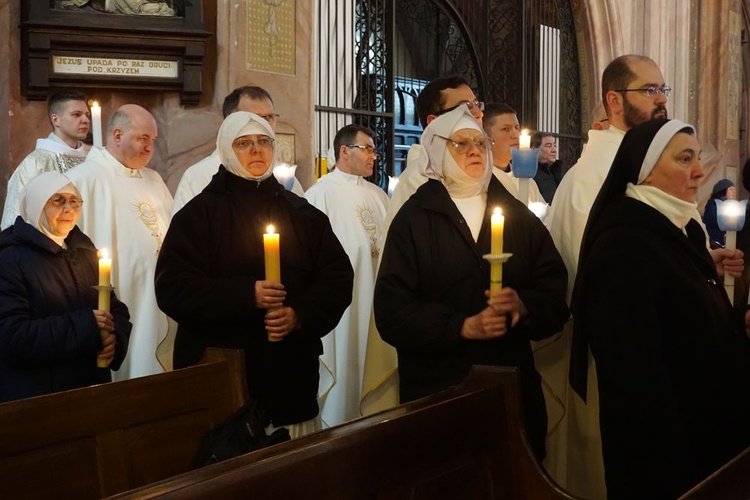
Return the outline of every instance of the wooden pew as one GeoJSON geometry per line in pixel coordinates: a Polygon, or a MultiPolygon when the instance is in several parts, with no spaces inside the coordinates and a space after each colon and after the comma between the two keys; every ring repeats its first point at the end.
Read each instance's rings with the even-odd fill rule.
{"type": "Polygon", "coordinates": [[[0,498],[68,498],[73,499],[100,498],[189,471],[201,439],[213,426],[222,422],[246,401],[244,358],[240,351],[214,350],[207,354],[204,364],[167,373],[0,404],[0,498]]]}
{"type": "Polygon", "coordinates": [[[573,498],[556,485],[536,463],[523,433],[520,415],[518,384],[514,368],[475,367],[461,386],[375,415],[213,465],[164,481],[115,496],[116,499],[250,498],[255,499],[424,499],[443,498],[537,500],[573,498]]]}
{"type": "Polygon", "coordinates": [[[748,448],[709,477],[700,483],[680,498],[680,500],[747,500],[750,496],[750,448],[748,448]]]}

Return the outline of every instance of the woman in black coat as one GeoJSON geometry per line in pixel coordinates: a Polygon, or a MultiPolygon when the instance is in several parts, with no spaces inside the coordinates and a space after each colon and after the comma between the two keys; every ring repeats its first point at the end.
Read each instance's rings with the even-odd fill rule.
{"type": "Polygon", "coordinates": [[[375,289],[374,310],[379,334],[398,351],[401,403],[434,393],[461,382],[473,364],[512,366],[520,367],[523,403],[527,431],[536,456],[541,460],[545,456],[546,412],[540,377],[535,368],[530,341],[543,339],[560,331],[569,314],[565,301],[567,272],[549,234],[540,221],[508,192],[493,175],[489,139],[464,105],[432,121],[424,131],[422,142],[428,162],[422,169],[429,179],[402,207],[390,227],[375,289]],[[490,253],[490,214],[500,206],[505,217],[504,251],[514,254],[503,267],[503,289],[489,297],[490,266],[481,256],[490,253]]]}
{"type": "Polygon", "coordinates": [[[111,381],[110,369],[117,370],[125,357],[131,327],[127,307],[111,293],[111,312],[98,310],[98,292],[93,287],[98,284],[97,248],[75,225],[82,203],[80,193],[61,173],[50,172],[39,175],[29,182],[21,198],[21,214],[12,226],[0,233],[0,401],[9,401],[111,381]],[[108,363],[108,368],[97,368],[98,357],[108,363]],[[113,333],[103,341],[100,329],[113,333]]]}
{"type": "Polygon", "coordinates": [[[574,332],[571,379],[579,393],[584,379],[587,342],[595,358],[600,398],[600,423],[608,498],[675,498],[708,476],[750,444],[750,356],[740,317],[732,308],[707,249],[705,233],[694,219],[696,195],[703,173],[699,158],[700,148],[693,127],[676,120],[654,120],[628,131],[591,212],[581,248],[581,258],[573,296],[574,332]]]}

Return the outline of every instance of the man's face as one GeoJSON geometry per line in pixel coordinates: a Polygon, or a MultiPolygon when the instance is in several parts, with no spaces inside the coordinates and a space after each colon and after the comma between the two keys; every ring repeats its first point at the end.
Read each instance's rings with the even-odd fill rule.
{"type": "Polygon", "coordinates": [[[362,132],[358,132],[352,145],[371,147],[371,152],[365,148],[342,146],[339,163],[337,163],[337,167],[343,171],[350,174],[365,177],[372,175],[376,158],[374,141],[370,136],[362,132]]]}
{"type": "Polygon", "coordinates": [[[557,147],[555,139],[553,136],[544,136],[541,143],[539,147],[539,153],[538,162],[550,164],[554,163],[557,159],[557,147]]]}
{"type": "MultiPolygon", "coordinates": [[[[441,109],[442,111],[451,109],[461,104],[464,104],[470,102],[476,102],[477,98],[471,89],[471,88],[466,85],[460,85],[459,87],[443,89],[441,92],[441,96],[443,103],[441,109]]],[[[483,112],[476,107],[472,107],[470,111],[480,124],[482,123],[483,112]]],[[[427,121],[429,123],[437,116],[435,115],[429,115],[427,121]]]]}
{"type": "Polygon", "coordinates": [[[276,125],[277,121],[273,104],[267,98],[261,99],[251,99],[244,95],[240,99],[236,111],[240,111],[251,112],[264,118],[269,124],[274,133],[276,132],[276,125]]]}
{"type": "Polygon", "coordinates": [[[493,159],[494,165],[504,167],[508,165],[511,159],[511,147],[519,148],[520,126],[517,117],[514,113],[505,113],[495,117],[494,122],[489,132],[489,136],[496,142],[492,148],[493,159]]]}
{"type": "Polygon", "coordinates": [[[50,119],[54,128],[55,134],[71,146],[77,147],[78,142],[85,139],[90,129],[90,116],[88,107],[86,101],[72,100],[68,100],[65,111],[59,114],[51,114],[50,119]]]}
{"type": "MultiPolygon", "coordinates": [[[[629,129],[655,118],[667,118],[667,112],[666,107],[667,97],[660,92],[653,96],[647,96],[640,91],[621,92],[623,100],[623,119],[625,126],[629,129]]],[[[632,61],[630,67],[636,77],[626,88],[631,89],[638,89],[653,86],[661,88],[665,85],[664,79],[658,66],[648,61],[632,61]]]]}
{"type": "Polygon", "coordinates": [[[117,158],[122,164],[131,169],[140,169],[146,166],[149,162],[154,152],[154,142],[157,137],[157,126],[155,120],[149,115],[143,116],[139,114],[134,116],[129,126],[124,129],[116,129],[113,133],[113,135],[118,153],[117,158]]]}

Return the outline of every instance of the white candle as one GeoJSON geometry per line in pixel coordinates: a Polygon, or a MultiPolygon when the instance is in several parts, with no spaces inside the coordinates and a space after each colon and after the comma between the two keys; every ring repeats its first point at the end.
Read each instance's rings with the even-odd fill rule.
{"type": "Polygon", "coordinates": [[[519,137],[519,149],[529,149],[530,147],[530,138],[528,129],[523,129],[519,137]]]}
{"type": "Polygon", "coordinates": [[[93,141],[93,145],[97,147],[103,147],[102,137],[101,114],[101,108],[96,100],[94,101],[91,107],[92,127],[93,141]]]}

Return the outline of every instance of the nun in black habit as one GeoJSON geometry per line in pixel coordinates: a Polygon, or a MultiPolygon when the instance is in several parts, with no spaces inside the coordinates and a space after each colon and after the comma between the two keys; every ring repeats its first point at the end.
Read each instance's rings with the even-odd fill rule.
{"type": "Polygon", "coordinates": [[[676,120],[659,119],[635,127],[626,134],[589,217],[581,249],[581,258],[572,301],[575,324],[571,362],[571,385],[584,397],[587,344],[595,358],[600,398],[600,421],[608,498],[675,498],[702,480],[750,445],[750,354],[739,314],[733,310],[707,249],[705,234],[696,219],[695,197],[703,174],[698,141],[693,127],[676,120]]]}

